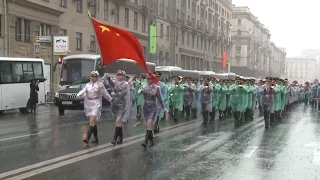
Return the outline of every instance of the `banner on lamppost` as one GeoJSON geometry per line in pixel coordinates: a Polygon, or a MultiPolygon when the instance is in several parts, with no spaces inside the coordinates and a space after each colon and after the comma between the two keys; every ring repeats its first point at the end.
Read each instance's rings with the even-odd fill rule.
{"type": "Polygon", "coordinates": [[[226,68],[227,58],[227,54],[228,53],[224,52],[222,54],[222,68],[225,69],[226,68]]]}
{"type": "Polygon", "coordinates": [[[156,45],[157,47],[156,42],[157,34],[156,25],[152,24],[150,25],[149,40],[149,53],[152,54],[156,54],[156,45]]]}

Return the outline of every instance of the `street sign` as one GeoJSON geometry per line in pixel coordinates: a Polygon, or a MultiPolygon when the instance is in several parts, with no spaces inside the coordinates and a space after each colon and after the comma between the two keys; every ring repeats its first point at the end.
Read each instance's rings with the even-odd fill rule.
{"type": "Polygon", "coordinates": [[[36,42],[40,43],[47,42],[51,42],[51,36],[37,36],[36,38],[36,42]]]}
{"type": "Polygon", "coordinates": [[[53,41],[54,41],[53,44],[53,49],[54,55],[63,55],[65,56],[69,54],[70,53],[69,50],[69,36],[54,36],[53,41]]]}

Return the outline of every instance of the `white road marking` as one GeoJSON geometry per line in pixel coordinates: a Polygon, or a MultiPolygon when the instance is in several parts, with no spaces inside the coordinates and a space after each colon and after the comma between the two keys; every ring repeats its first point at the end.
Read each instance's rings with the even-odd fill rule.
{"type": "Polygon", "coordinates": [[[313,142],[303,145],[304,147],[315,148],[320,148],[320,141],[311,141],[313,142]]]}
{"type": "Polygon", "coordinates": [[[313,158],[313,164],[318,165],[320,165],[320,149],[314,149],[313,158]]]}
{"type": "MultiPolygon", "coordinates": [[[[55,169],[74,163],[93,157],[118,149],[124,147],[140,142],[144,140],[144,137],[140,137],[142,138],[135,139],[126,143],[115,146],[108,147],[89,154],[84,154],[84,155],[73,158],[63,161],[44,167],[37,169],[9,178],[6,180],[20,180],[35,176],[36,175],[55,169]]],[[[191,123],[191,124],[184,126],[175,128],[170,131],[170,133],[183,130],[187,130],[193,128],[195,123],[191,123]]],[[[162,133],[155,135],[155,137],[160,136],[165,134],[166,133],[162,133]]],[[[9,176],[1,176],[0,174],[0,178],[9,176]]]]}
{"type": "Polygon", "coordinates": [[[209,139],[205,139],[205,140],[197,142],[197,143],[191,145],[187,148],[182,151],[187,151],[196,147],[204,143],[205,142],[211,140],[209,139]]]}
{"type": "Polygon", "coordinates": [[[208,139],[213,139],[213,137],[203,136],[198,136],[199,138],[208,139]]]}
{"type": "Polygon", "coordinates": [[[33,136],[38,135],[45,133],[46,132],[40,132],[38,133],[30,134],[18,136],[8,138],[2,139],[0,139],[0,142],[5,141],[16,139],[21,138],[33,136]]]}
{"type": "Polygon", "coordinates": [[[249,158],[253,155],[256,150],[257,150],[258,146],[249,146],[249,150],[250,149],[243,157],[249,158]]]}
{"type": "MultiPolygon", "coordinates": [[[[42,167],[50,164],[57,163],[64,160],[73,158],[79,156],[87,154],[91,152],[100,150],[106,148],[112,147],[114,146],[108,143],[84,150],[73,153],[55,158],[50,160],[45,161],[35,164],[24,167],[10,171],[0,174],[0,179],[3,178],[17,174],[30,170],[42,167]]],[[[182,127],[187,125],[190,126],[194,126],[194,124],[201,120],[197,119],[199,120],[195,120],[179,124],[165,128],[162,129],[164,132],[171,129],[178,128],[182,128],[182,127]]],[[[128,144],[126,142],[139,138],[143,137],[146,135],[144,133],[139,135],[129,137],[124,139],[124,144],[128,144]]],[[[164,133],[160,133],[161,136],[164,133]]],[[[119,145],[116,147],[120,147],[119,145]]]]}

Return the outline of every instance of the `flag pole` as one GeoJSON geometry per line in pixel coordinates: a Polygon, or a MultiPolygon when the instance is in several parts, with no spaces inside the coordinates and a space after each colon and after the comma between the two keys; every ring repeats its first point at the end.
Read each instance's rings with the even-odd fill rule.
{"type": "Polygon", "coordinates": [[[88,15],[91,20],[91,15],[89,9],[88,10],[88,15]]]}

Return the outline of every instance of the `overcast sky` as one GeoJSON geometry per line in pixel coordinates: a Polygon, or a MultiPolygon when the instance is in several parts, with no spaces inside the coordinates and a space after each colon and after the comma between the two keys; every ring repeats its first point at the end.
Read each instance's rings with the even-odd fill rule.
{"type": "Polygon", "coordinates": [[[302,0],[304,1],[296,0],[232,0],[233,4],[237,6],[248,6],[253,14],[258,17],[261,23],[268,27],[271,33],[271,39],[278,47],[282,47],[286,48],[287,56],[301,56],[300,49],[320,49],[320,16],[317,15],[320,9],[320,0],[302,0]]]}

